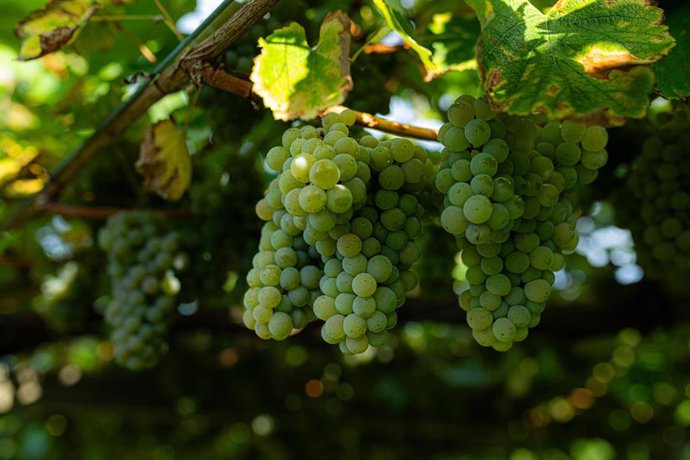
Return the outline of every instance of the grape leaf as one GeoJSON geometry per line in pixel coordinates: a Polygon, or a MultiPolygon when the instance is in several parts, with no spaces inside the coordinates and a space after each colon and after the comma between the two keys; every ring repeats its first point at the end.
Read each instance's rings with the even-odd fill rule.
{"type": "Polygon", "coordinates": [[[263,98],[264,104],[272,110],[275,119],[290,120],[298,118],[309,119],[314,118],[325,109],[342,102],[352,87],[350,72],[349,50],[350,46],[349,19],[342,11],[327,15],[321,26],[318,44],[312,49],[308,45],[304,28],[296,22],[277,30],[265,39],[260,39],[261,54],[256,57],[252,73],[250,78],[254,84],[254,92],[263,98]]]}
{"type": "Polygon", "coordinates": [[[404,41],[416,52],[425,68],[430,71],[435,71],[436,65],[432,59],[432,54],[431,50],[417,42],[413,37],[414,30],[406,18],[405,18],[385,0],[373,0],[374,4],[386,21],[389,27],[397,32],[404,41]]]}
{"type": "Polygon", "coordinates": [[[34,11],[18,23],[14,33],[22,40],[18,60],[29,60],[38,58],[55,51],[69,44],[75,40],[80,30],[86,23],[89,18],[98,7],[92,0],[51,0],[43,9],[34,11]]]}
{"type": "Polygon", "coordinates": [[[484,87],[494,108],[518,115],[542,113],[553,120],[576,116],[592,118],[611,124],[621,124],[624,117],[644,117],[654,81],[653,72],[648,65],[662,58],[675,44],[663,23],[663,10],[650,5],[650,0],[561,0],[544,15],[527,0],[467,0],[480,20],[482,31],[478,57],[484,87]]]}
{"type": "Polygon", "coordinates": [[[167,119],[150,126],[141,144],[139,158],[136,164],[137,170],[144,175],[144,187],[149,190],[168,200],[175,201],[182,196],[190,184],[192,171],[191,160],[184,133],[178,129],[173,119],[167,119]]]}
{"type": "Polygon", "coordinates": [[[394,6],[391,0],[373,0],[373,3],[386,21],[389,27],[397,32],[405,43],[417,54],[425,70],[425,81],[429,81],[449,71],[456,70],[465,70],[476,66],[473,51],[478,31],[476,23],[473,19],[456,13],[456,11],[434,14],[433,20],[427,29],[417,32],[410,23],[394,6]]]}
{"type": "Polygon", "coordinates": [[[690,96],[690,5],[686,5],[680,9],[668,14],[667,24],[669,25],[671,33],[676,40],[677,45],[667,57],[654,65],[654,69],[657,77],[657,86],[662,95],[669,99],[673,99],[686,98],[690,96]]]}

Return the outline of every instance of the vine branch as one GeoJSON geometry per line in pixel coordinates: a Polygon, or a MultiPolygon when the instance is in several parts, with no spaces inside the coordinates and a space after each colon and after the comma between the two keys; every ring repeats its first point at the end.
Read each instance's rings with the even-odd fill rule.
{"type": "MultiPolygon", "coordinates": [[[[40,210],[65,217],[97,219],[106,219],[118,213],[132,210],[132,208],[108,207],[95,207],[76,205],[70,205],[50,201],[41,204],[40,210]]],[[[166,217],[172,219],[185,219],[193,216],[192,211],[187,209],[142,209],[140,210],[163,214],[166,217]]]]}
{"type": "MultiPolygon", "coordinates": [[[[364,112],[354,111],[356,115],[356,124],[373,129],[393,134],[426,140],[437,141],[437,130],[410,125],[389,120],[364,112]]],[[[252,82],[229,73],[220,68],[215,69],[208,64],[200,70],[199,75],[202,82],[213,87],[239,96],[245,98],[251,98],[255,97],[252,91],[252,82]]],[[[347,107],[338,105],[327,109],[324,113],[334,112],[338,113],[347,109],[347,107]]]]}
{"type": "MultiPolygon", "coordinates": [[[[356,113],[356,124],[362,126],[381,131],[393,134],[425,140],[437,141],[438,137],[437,131],[433,129],[420,127],[406,124],[379,117],[369,113],[356,111],[349,109],[356,113]]],[[[335,112],[338,113],[349,108],[342,106],[333,106],[323,113],[335,112]]]]}
{"type": "Polygon", "coordinates": [[[190,82],[195,68],[204,63],[216,60],[224,50],[235,43],[281,0],[253,0],[246,3],[209,37],[190,49],[187,49],[198,36],[231,4],[233,0],[225,0],[205,21],[174,50],[161,63],[151,74],[150,79],[129,99],[109,116],[97,131],[73,153],[53,175],[43,189],[22,207],[7,221],[3,223],[2,228],[9,228],[24,222],[36,213],[47,202],[54,201],[68,181],[94,156],[120,136],[131,123],[142,115],[156,102],[168,94],[178,91],[190,82]]]}

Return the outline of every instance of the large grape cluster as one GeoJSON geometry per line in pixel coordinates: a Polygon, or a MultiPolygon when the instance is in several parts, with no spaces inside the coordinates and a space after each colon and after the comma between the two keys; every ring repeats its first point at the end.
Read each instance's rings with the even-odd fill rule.
{"type": "Polygon", "coordinates": [[[443,154],[445,160],[436,177],[436,186],[445,196],[441,220],[443,228],[456,237],[470,287],[460,294],[460,306],[467,311],[467,320],[478,343],[501,351],[509,349],[515,341],[525,340],[529,328],[537,325],[551,292],[555,272],[564,266],[563,252],[573,251],[579,241],[574,222],[578,214],[574,202],[574,193],[580,185],[590,183],[607,160],[605,146],[608,138],[605,128],[567,121],[562,124],[553,122],[541,127],[529,120],[494,113],[483,100],[462,95],[448,110],[448,122],[439,130],[439,140],[446,148],[443,154]]]}
{"type": "Polygon", "coordinates": [[[98,234],[98,245],[108,254],[108,271],[111,281],[112,292],[105,314],[106,320],[112,328],[111,338],[115,346],[115,358],[119,364],[131,370],[140,370],[153,367],[167,350],[166,336],[176,308],[176,295],[180,289],[180,283],[175,273],[185,266],[185,257],[180,251],[180,239],[176,232],[164,232],[160,220],[151,213],[134,211],[121,213],[112,216],[98,234]]]}
{"type": "Polygon", "coordinates": [[[276,278],[281,267],[277,248],[297,244],[304,254],[304,263],[313,268],[295,270],[293,286],[300,286],[305,294],[300,302],[312,310],[304,316],[323,320],[322,336],[326,342],[339,345],[344,353],[361,353],[371,345],[381,345],[386,337],[386,330],[394,326],[397,320],[396,309],[404,303],[406,293],[417,284],[416,276],[409,270],[420,254],[414,241],[421,229],[421,218],[425,212],[416,196],[427,189],[433,169],[425,151],[404,138],[380,142],[368,134],[357,140],[349,134],[356,117],[351,110],[323,117],[321,128],[308,127],[286,129],[281,145],[271,149],[265,158],[268,167],[280,173],[269,186],[265,197],[257,205],[257,214],[266,222],[257,258],[263,258],[262,252],[269,251],[264,260],[255,260],[255,267],[247,277],[251,287],[245,300],[245,325],[256,330],[256,305],[261,305],[260,316],[269,322],[263,338],[283,339],[295,328],[304,326],[281,315],[282,320],[274,320],[281,307],[280,301],[295,306],[289,294],[275,295],[285,288],[281,274],[276,278]],[[261,291],[254,291],[262,277],[279,283],[269,302],[257,298],[261,291]],[[280,322],[280,330],[278,334],[271,330],[271,321],[280,322]],[[264,274],[267,266],[275,266],[275,274],[264,274]]]}
{"type": "Polygon", "coordinates": [[[675,280],[686,279],[690,269],[690,109],[684,105],[679,105],[666,111],[653,116],[650,124],[652,129],[631,165],[624,190],[614,199],[619,223],[631,230],[639,263],[651,277],[675,280]]]}

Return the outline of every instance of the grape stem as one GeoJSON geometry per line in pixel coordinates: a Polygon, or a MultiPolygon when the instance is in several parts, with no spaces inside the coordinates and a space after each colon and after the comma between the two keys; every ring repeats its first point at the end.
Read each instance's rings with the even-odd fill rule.
{"type": "MultiPolygon", "coordinates": [[[[438,137],[437,131],[433,129],[415,126],[385,119],[369,113],[356,111],[351,109],[356,115],[356,124],[362,126],[381,131],[393,134],[426,140],[437,141],[438,137]]],[[[339,113],[347,109],[347,107],[341,106],[333,106],[325,111],[324,114],[331,112],[339,113]]]]}
{"type": "MultiPolygon", "coordinates": [[[[437,130],[409,125],[381,118],[369,113],[356,111],[352,110],[356,115],[356,124],[373,129],[393,134],[427,140],[437,141],[437,130]]],[[[250,98],[256,100],[256,96],[252,91],[253,82],[231,74],[220,68],[214,68],[209,65],[205,65],[200,69],[198,74],[202,82],[213,87],[239,96],[245,98],[250,98]]],[[[322,115],[331,112],[340,113],[348,108],[339,105],[328,108],[322,115]]]]}
{"type": "MultiPolygon", "coordinates": [[[[84,218],[99,220],[104,220],[118,213],[134,210],[132,208],[110,207],[99,206],[97,207],[74,205],[68,205],[56,202],[48,201],[39,205],[40,210],[65,217],[84,218]]],[[[181,219],[193,216],[192,210],[186,209],[148,209],[147,211],[161,214],[170,219],[181,219]]]]}

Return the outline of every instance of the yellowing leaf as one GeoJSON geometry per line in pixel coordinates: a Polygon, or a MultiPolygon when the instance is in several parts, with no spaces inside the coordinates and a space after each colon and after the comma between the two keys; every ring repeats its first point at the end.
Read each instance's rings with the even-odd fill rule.
{"type": "Polygon", "coordinates": [[[18,23],[15,32],[22,40],[19,56],[19,60],[28,60],[35,59],[55,51],[73,42],[79,31],[97,8],[92,0],[51,0],[43,9],[34,11],[18,23]]]}
{"type": "Polygon", "coordinates": [[[642,117],[646,112],[649,94],[653,88],[654,76],[649,64],[656,62],[668,53],[675,44],[663,23],[663,12],[649,0],[560,0],[544,14],[526,0],[467,0],[468,4],[475,10],[481,23],[482,33],[478,56],[484,88],[495,108],[519,115],[542,113],[550,118],[583,117],[598,117],[600,121],[618,124],[626,117],[642,117]]]}
{"type": "Polygon", "coordinates": [[[173,201],[178,200],[184,193],[190,184],[192,171],[191,160],[187,146],[184,133],[179,130],[172,119],[167,119],[152,125],[147,132],[141,145],[139,158],[136,164],[137,170],[144,175],[145,180],[144,185],[146,189],[154,192],[165,199],[173,201]]]}
{"type": "Polygon", "coordinates": [[[298,118],[309,119],[314,118],[326,108],[342,103],[352,86],[349,58],[350,38],[349,30],[350,20],[342,11],[327,15],[321,27],[319,41],[313,49],[309,47],[303,27],[295,23],[275,31],[265,39],[260,39],[261,53],[256,59],[251,78],[254,85],[254,92],[263,98],[264,104],[272,110],[275,119],[290,120],[298,118]]]}

